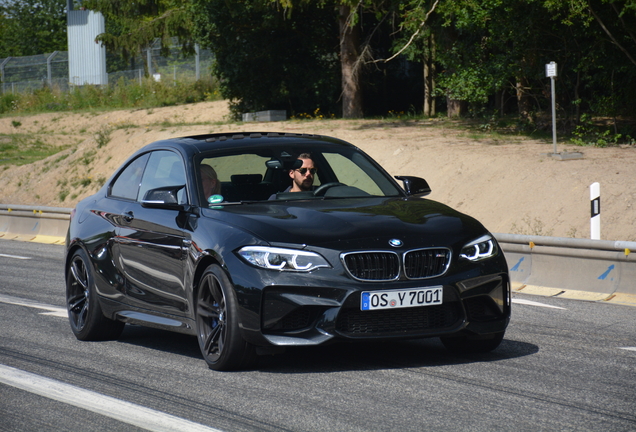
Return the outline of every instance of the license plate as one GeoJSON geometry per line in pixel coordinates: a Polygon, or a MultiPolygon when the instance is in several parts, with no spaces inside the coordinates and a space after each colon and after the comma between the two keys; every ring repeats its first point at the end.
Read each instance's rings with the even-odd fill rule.
{"type": "Polygon", "coordinates": [[[418,288],[405,290],[390,290],[382,291],[362,292],[361,301],[361,310],[372,310],[398,308],[438,305],[442,304],[443,296],[443,287],[418,288]]]}

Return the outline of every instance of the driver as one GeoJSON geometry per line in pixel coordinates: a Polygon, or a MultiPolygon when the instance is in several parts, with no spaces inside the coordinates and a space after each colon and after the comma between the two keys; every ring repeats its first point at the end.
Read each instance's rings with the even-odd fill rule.
{"type": "MultiPolygon", "coordinates": [[[[312,191],[313,189],[314,176],[316,171],[312,157],[309,153],[301,153],[297,159],[302,161],[302,166],[299,168],[290,170],[289,175],[292,180],[292,185],[285,189],[282,193],[293,192],[312,191]]],[[[269,200],[275,200],[277,197],[277,193],[270,195],[269,200]]]]}
{"type": "Polygon", "coordinates": [[[292,179],[292,185],[284,192],[292,192],[311,191],[313,184],[316,171],[312,157],[309,153],[302,153],[297,158],[303,162],[301,167],[297,169],[293,169],[289,171],[289,175],[292,179]]]}

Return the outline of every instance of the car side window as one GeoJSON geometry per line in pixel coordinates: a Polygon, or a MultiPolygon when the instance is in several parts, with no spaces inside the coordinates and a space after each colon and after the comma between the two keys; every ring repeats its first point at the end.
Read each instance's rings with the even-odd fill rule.
{"type": "Polygon", "coordinates": [[[149,156],[148,154],[144,154],[133,161],[124,168],[117,177],[111,187],[109,196],[133,200],[137,199],[143,173],[149,156]]]}
{"type": "Polygon", "coordinates": [[[184,165],[180,155],[170,151],[156,151],[151,153],[142,178],[138,199],[141,200],[149,190],[169,186],[182,186],[178,193],[178,200],[179,204],[187,204],[186,183],[186,177],[184,165]]]}
{"type": "MultiPolygon", "coordinates": [[[[264,176],[266,172],[266,162],[270,158],[256,154],[235,154],[233,155],[227,155],[210,158],[205,158],[201,161],[201,165],[208,165],[213,168],[216,174],[217,180],[220,184],[220,190],[215,193],[221,195],[224,201],[234,202],[247,200],[248,201],[266,200],[275,191],[268,182],[264,181],[264,176]]],[[[207,197],[206,191],[202,191],[203,196],[207,197]]]]}

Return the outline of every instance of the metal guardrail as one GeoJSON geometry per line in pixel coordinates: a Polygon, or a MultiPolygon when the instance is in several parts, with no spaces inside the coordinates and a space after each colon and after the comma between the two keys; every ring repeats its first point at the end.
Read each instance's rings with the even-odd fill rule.
{"type": "Polygon", "coordinates": [[[495,236],[500,243],[523,245],[531,246],[531,242],[535,246],[542,246],[559,247],[571,249],[584,249],[602,251],[617,251],[624,252],[627,256],[632,252],[636,253],[636,242],[630,241],[615,241],[597,240],[538,236],[496,233],[495,236]]]}
{"type": "MultiPolygon", "coordinates": [[[[636,242],[628,241],[610,241],[493,233],[506,257],[514,290],[545,295],[571,296],[575,293],[592,293],[577,297],[593,300],[604,300],[619,299],[625,296],[630,297],[625,303],[636,305],[636,242]]],[[[25,241],[60,244],[64,244],[70,216],[71,208],[65,208],[0,204],[0,238],[25,241]]]]}
{"type": "Polygon", "coordinates": [[[4,210],[9,212],[14,211],[25,211],[35,213],[40,213],[63,214],[69,217],[72,208],[49,207],[45,206],[14,205],[10,204],[0,204],[0,211],[4,210]]]}
{"type": "Polygon", "coordinates": [[[569,296],[568,292],[584,292],[596,294],[583,296],[591,300],[608,300],[625,295],[636,296],[636,242],[626,241],[610,241],[506,234],[496,233],[495,235],[507,259],[512,282],[522,289],[527,286],[532,287],[529,291],[546,295],[562,295],[569,296]]]}

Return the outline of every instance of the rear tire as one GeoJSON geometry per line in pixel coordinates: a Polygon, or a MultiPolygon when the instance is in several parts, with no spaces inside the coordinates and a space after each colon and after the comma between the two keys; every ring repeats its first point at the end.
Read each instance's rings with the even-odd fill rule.
{"type": "Polygon", "coordinates": [[[446,348],[446,349],[455,354],[487,353],[494,350],[499,346],[503,339],[505,331],[500,332],[488,335],[479,335],[471,336],[465,335],[458,337],[440,337],[441,341],[446,348]]]}
{"type": "Polygon", "coordinates": [[[242,337],[239,326],[237,303],[232,286],[225,272],[217,265],[210,265],[203,274],[197,292],[196,316],[197,336],[200,349],[204,359],[211,369],[221,371],[235,370],[249,368],[255,363],[256,355],[254,346],[246,342],[242,337]]]}
{"type": "Polygon", "coordinates": [[[77,339],[84,341],[96,341],[118,339],[126,323],[112,320],[104,316],[96,294],[93,272],[90,260],[84,250],[79,249],[72,254],[67,273],[66,290],[66,301],[70,325],[73,332],[77,339]]]}

